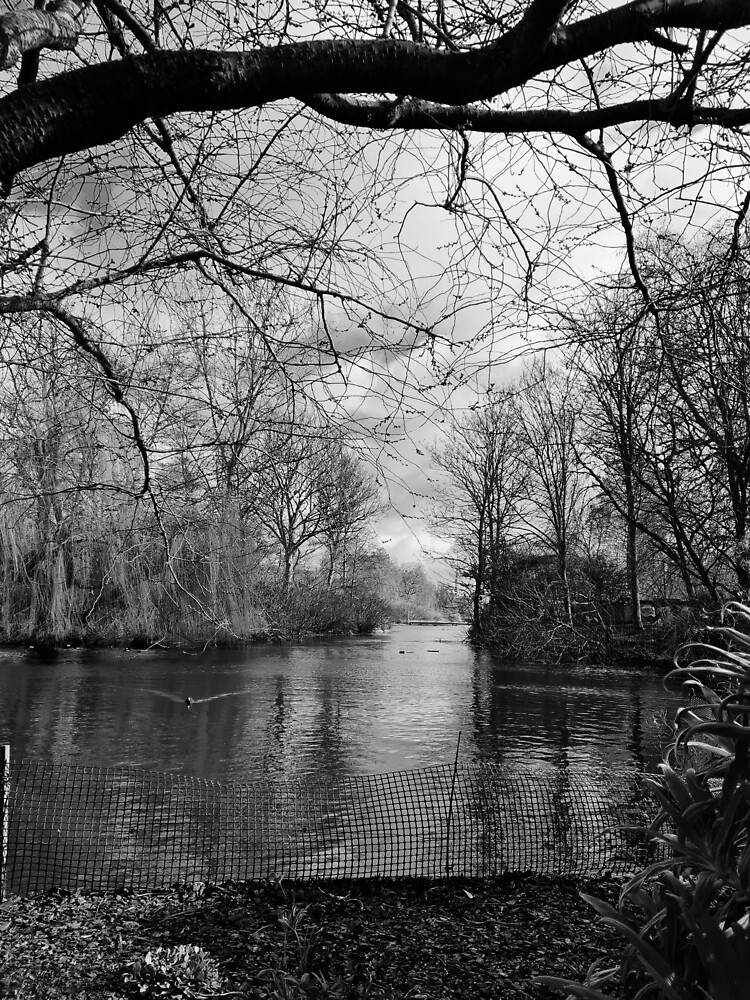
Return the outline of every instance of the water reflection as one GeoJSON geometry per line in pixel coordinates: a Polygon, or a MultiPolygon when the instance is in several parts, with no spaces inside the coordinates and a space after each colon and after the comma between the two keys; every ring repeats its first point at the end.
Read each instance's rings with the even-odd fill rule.
{"type": "Polygon", "coordinates": [[[562,797],[569,776],[654,767],[660,758],[663,732],[652,720],[675,709],[679,698],[663,690],[658,672],[504,663],[474,652],[461,641],[461,630],[447,627],[402,627],[387,635],[361,639],[351,637],[299,646],[262,645],[246,650],[211,650],[196,656],[176,651],[65,650],[52,657],[6,651],[0,655],[0,740],[11,742],[15,757],[40,757],[50,761],[124,765],[194,774],[200,777],[248,781],[260,776],[295,777],[313,772],[338,777],[452,762],[458,731],[462,731],[461,759],[497,762],[557,774],[562,797]],[[188,712],[185,698],[194,699],[188,712]]]}
{"type": "Polygon", "coordinates": [[[679,700],[676,695],[663,690],[660,676],[656,671],[615,669],[586,666],[568,667],[496,662],[481,654],[476,660],[472,679],[474,740],[479,754],[487,760],[523,763],[547,761],[556,769],[572,766],[578,771],[585,769],[631,767],[641,770],[653,768],[661,758],[663,732],[652,723],[655,710],[673,712],[679,700]]]}

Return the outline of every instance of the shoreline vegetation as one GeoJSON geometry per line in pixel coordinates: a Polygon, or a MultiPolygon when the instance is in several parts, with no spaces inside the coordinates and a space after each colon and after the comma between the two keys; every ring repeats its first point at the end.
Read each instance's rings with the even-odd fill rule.
{"type": "Polygon", "coordinates": [[[46,617],[31,623],[26,614],[3,616],[0,626],[0,644],[45,647],[84,646],[89,647],[106,646],[143,648],[158,647],[236,645],[273,641],[297,641],[317,635],[367,634],[389,627],[394,617],[391,608],[376,595],[358,595],[354,600],[344,601],[335,593],[322,593],[315,589],[296,588],[294,592],[283,593],[270,586],[242,611],[207,603],[188,594],[162,595],[160,601],[105,609],[93,620],[83,615],[68,613],[62,619],[52,620],[46,617]]]}
{"type": "Polygon", "coordinates": [[[640,629],[627,625],[614,626],[603,622],[570,624],[553,620],[543,622],[517,619],[505,622],[491,621],[470,628],[469,641],[474,645],[485,648],[502,658],[551,663],[569,663],[605,664],[609,666],[636,667],[654,666],[670,669],[674,666],[675,651],[686,643],[699,642],[706,633],[709,616],[685,615],[668,615],[640,629]]]}
{"type": "Polygon", "coordinates": [[[76,632],[55,637],[45,633],[10,638],[6,630],[0,629],[0,650],[34,650],[40,653],[65,648],[173,649],[228,648],[243,648],[263,643],[303,642],[337,637],[388,633],[393,626],[451,626],[467,642],[477,648],[483,648],[500,657],[521,662],[544,662],[552,664],[596,663],[626,668],[655,667],[672,668],[675,650],[682,644],[699,641],[705,632],[707,616],[666,617],[639,630],[628,626],[613,627],[600,623],[568,624],[552,621],[545,623],[517,620],[503,626],[495,626],[492,631],[477,629],[471,622],[460,620],[382,620],[370,627],[347,627],[346,623],[329,623],[329,627],[290,630],[272,629],[241,635],[226,630],[203,635],[190,633],[157,636],[138,634],[83,635],[76,632]]]}
{"type": "Polygon", "coordinates": [[[176,646],[229,645],[260,641],[297,641],[313,635],[371,634],[401,620],[445,620],[463,617],[453,587],[431,582],[420,563],[394,563],[384,550],[354,545],[315,564],[296,566],[280,576],[275,553],[253,551],[257,543],[244,528],[221,544],[217,525],[183,539],[179,557],[175,539],[168,547],[145,544],[142,533],[132,531],[123,542],[113,533],[113,546],[97,536],[84,545],[71,538],[51,547],[35,538],[27,545],[0,519],[0,643],[41,646],[176,646]],[[133,551],[122,550],[126,540],[133,551]]]}
{"type": "Polygon", "coordinates": [[[672,669],[675,649],[681,644],[700,640],[705,626],[698,622],[685,622],[676,628],[674,623],[641,631],[581,627],[573,628],[552,628],[547,632],[519,628],[495,635],[489,640],[476,632],[468,621],[397,621],[376,626],[369,630],[333,629],[290,635],[275,630],[243,636],[227,634],[222,635],[157,638],[145,636],[121,636],[81,637],[76,634],[52,640],[44,636],[9,639],[0,632],[0,649],[45,653],[67,648],[142,650],[163,649],[246,648],[265,643],[298,643],[329,638],[388,633],[393,626],[452,626],[466,642],[478,648],[484,648],[495,655],[520,662],[544,662],[552,664],[604,664],[611,667],[634,668],[653,667],[672,669]]]}
{"type": "Polygon", "coordinates": [[[126,636],[116,641],[110,636],[80,638],[78,634],[64,635],[59,639],[51,639],[43,634],[41,637],[29,636],[12,640],[5,638],[0,630],[0,649],[13,650],[54,650],[62,648],[111,648],[144,650],[149,649],[160,649],[233,647],[238,648],[249,647],[255,644],[300,642],[348,636],[383,634],[389,632],[392,627],[402,625],[426,627],[433,626],[449,626],[462,630],[468,638],[470,623],[465,621],[432,620],[384,622],[368,630],[355,630],[341,627],[318,631],[312,630],[300,635],[287,635],[276,629],[243,636],[230,634],[216,635],[209,637],[192,637],[186,641],[178,637],[155,639],[143,636],[126,636]]]}

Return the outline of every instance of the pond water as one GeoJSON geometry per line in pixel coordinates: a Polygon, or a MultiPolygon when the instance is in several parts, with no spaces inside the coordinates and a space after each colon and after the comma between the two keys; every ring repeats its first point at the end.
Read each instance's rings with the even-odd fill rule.
{"type": "Polygon", "coordinates": [[[261,777],[293,778],[312,773],[334,777],[407,769],[453,762],[460,732],[460,760],[502,762],[507,768],[589,775],[654,768],[660,759],[666,726],[679,702],[679,693],[664,690],[661,672],[592,666],[565,667],[503,662],[465,645],[463,628],[447,626],[399,626],[387,634],[311,641],[301,645],[259,644],[243,650],[212,649],[204,652],[66,649],[47,655],[33,651],[0,651],[0,742],[11,742],[13,759],[38,758],[51,762],[133,767],[245,782],[261,777]],[[194,700],[189,710],[183,701],[188,695],[194,700]]]}

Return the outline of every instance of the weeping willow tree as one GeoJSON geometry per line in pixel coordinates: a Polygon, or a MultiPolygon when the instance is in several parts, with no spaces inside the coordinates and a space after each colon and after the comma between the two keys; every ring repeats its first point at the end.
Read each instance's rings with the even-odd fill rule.
{"type": "MultiPolygon", "coordinates": [[[[258,548],[252,527],[237,516],[237,503],[213,476],[197,478],[197,453],[180,447],[188,425],[186,412],[199,413],[197,367],[160,367],[161,385],[153,386],[149,425],[143,427],[165,456],[157,476],[162,503],[156,507],[140,491],[141,469],[128,450],[127,413],[116,407],[96,379],[86,379],[79,358],[48,323],[28,323],[29,344],[44,361],[15,357],[5,368],[0,394],[0,424],[4,440],[0,502],[2,626],[6,639],[31,638],[41,642],[83,639],[154,641],[175,635],[210,636],[214,622],[242,635],[262,630],[263,617],[255,613],[248,587],[258,570],[258,548]],[[165,403],[187,398],[191,402],[169,409],[165,403]],[[165,393],[164,380],[169,380],[173,393],[165,393]]],[[[221,471],[220,451],[213,464],[221,471]]]]}
{"type": "Polygon", "coordinates": [[[303,602],[294,589],[288,567],[329,548],[362,533],[366,520],[379,510],[376,487],[326,424],[305,422],[277,360],[260,339],[211,314],[211,305],[189,309],[183,320],[184,351],[178,356],[144,344],[134,329],[117,363],[139,373],[130,395],[144,416],[137,424],[148,458],[149,488],[143,489],[143,457],[131,452],[132,411],[114,404],[108,393],[53,323],[29,321],[26,342],[36,358],[8,357],[0,392],[0,426],[4,441],[0,503],[0,595],[3,637],[10,640],[147,642],[244,638],[342,622],[341,603],[333,592],[330,564],[304,582],[321,594],[303,602]]]}

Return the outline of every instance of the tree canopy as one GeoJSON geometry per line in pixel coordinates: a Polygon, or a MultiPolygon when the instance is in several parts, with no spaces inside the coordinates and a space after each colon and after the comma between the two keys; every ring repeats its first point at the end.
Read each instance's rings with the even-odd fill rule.
{"type": "MultiPolygon", "coordinates": [[[[159,225],[139,225],[136,252],[109,254],[105,267],[89,244],[65,258],[76,278],[44,298],[48,315],[57,315],[68,297],[171,268],[227,273],[245,280],[272,280],[318,301],[372,315],[374,310],[413,330],[409,351],[425,329],[455,347],[451,321],[457,310],[510,295],[543,303],[552,271],[581,274],[573,250],[592,243],[612,249],[611,222],[631,231],[664,213],[746,212],[744,174],[749,1],[745,0],[496,0],[419,1],[333,0],[217,5],[207,0],[149,4],[141,0],[43,0],[23,6],[5,0],[11,8],[0,15],[0,173],[6,196],[4,273],[57,256],[49,223],[42,220],[44,200],[57,217],[91,199],[93,185],[121,211],[101,219],[101,231],[152,213],[159,225]],[[426,273],[415,265],[409,220],[430,206],[454,217],[450,223],[430,217],[439,249],[431,275],[448,274],[454,298],[424,310],[426,273]],[[252,192],[275,204],[280,225],[297,230],[295,246],[261,252],[265,233],[252,192]],[[371,271],[386,268],[401,257],[396,279],[379,286],[371,271]],[[381,305],[407,277],[403,309],[381,305]],[[367,275],[350,271],[352,250],[361,258],[371,251],[367,275]],[[349,255],[344,276],[334,265],[345,244],[349,255]],[[368,202],[373,209],[366,225],[353,220],[368,202]]],[[[6,279],[0,313],[40,310],[39,281],[32,297],[6,279]]],[[[478,336],[499,325],[495,314],[471,321],[478,336]]]]}

